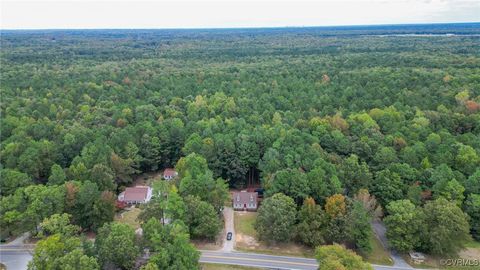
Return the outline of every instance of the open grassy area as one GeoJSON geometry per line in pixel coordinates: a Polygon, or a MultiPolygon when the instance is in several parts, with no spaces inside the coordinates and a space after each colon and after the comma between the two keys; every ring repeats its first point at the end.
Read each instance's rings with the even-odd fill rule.
{"type": "Polygon", "coordinates": [[[256,219],[258,213],[254,212],[235,212],[234,215],[235,232],[257,237],[256,236],[256,232],[254,227],[254,223],[256,219]]]}
{"type": "Polygon", "coordinates": [[[379,240],[373,235],[372,234],[370,241],[372,245],[372,253],[369,255],[364,257],[365,260],[373,264],[389,265],[393,265],[393,260],[390,258],[389,253],[383,246],[379,240]]]}
{"type": "Polygon", "coordinates": [[[464,245],[468,248],[471,248],[480,249],[480,241],[470,240],[472,241],[470,241],[464,245]]]}
{"type": "Polygon", "coordinates": [[[314,253],[313,249],[311,249],[305,246],[294,243],[279,243],[268,245],[268,244],[258,240],[254,226],[254,224],[257,214],[256,212],[235,212],[235,216],[234,220],[236,236],[236,249],[240,251],[251,252],[275,255],[297,256],[306,257],[313,257],[314,253]]]}
{"type": "Polygon", "coordinates": [[[140,224],[137,219],[137,218],[141,211],[139,208],[131,208],[131,210],[125,210],[125,211],[121,213],[116,215],[115,220],[115,221],[126,224],[135,229],[136,229],[140,228],[140,224]]]}
{"type": "MultiPolygon", "coordinates": [[[[439,257],[430,255],[426,255],[426,259],[424,263],[418,264],[411,264],[414,268],[433,269],[461,270],[471,270],[475,269],[476,270],[480,269],[480,265],[460,266],[448,266],[440,263],[446,259],[454,259],[452,260],[463,259],[465,263],[468,259],[474,264],[480,260],[480,248],[478,242],[473,241],[466,244],[467,248],[459,252],[458,256],[444,257],[439,257]]],[[[402,257],[408,262],[409,258],[408,253],[402,257]]]]}
{"type": "Polygon", "coordinates": [[[253,270],[262,269],[260,268],[249,267],[243,266],[239,266],[220,264],[210,264],[205,263],[201,264],[201,269],[204,270],[253,270]]]}

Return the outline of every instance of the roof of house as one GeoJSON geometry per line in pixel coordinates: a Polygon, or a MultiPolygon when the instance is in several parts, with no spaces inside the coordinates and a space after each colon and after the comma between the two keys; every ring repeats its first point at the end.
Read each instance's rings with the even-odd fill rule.
{"type": "Polygon", "coordinates": [[[135,187],[127,187],[124,192],[124,200],[127,201],[141,201],[146,199],[148,195],[149,186],[137,186],[135,187]]]}
{"type": "Polygon", "coordinates": [[[250,203],[252,200],[256,202],[258,197],[258,193],[256,192],[252,192],[243,191],[239,192],[234,192],[233,194],[233,198],[234,202],[238,203],[242,203],[242,204],[246,203],[250,203]]]}
{"type": "Polygon", "coordinates": [[[177,172],[172,168],[166,168],[164,171],[163,175],[167,177],[172,177],[176,176],[177,172]]]}

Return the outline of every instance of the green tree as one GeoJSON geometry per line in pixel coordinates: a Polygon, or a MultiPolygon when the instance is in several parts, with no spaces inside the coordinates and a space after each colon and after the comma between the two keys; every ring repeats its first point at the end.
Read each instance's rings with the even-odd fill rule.
{"type": "Polygon", "coordinates": [[[92,220],[92,228],[96,230],[106,223],[113,221],[115,213],[116,205],[116,196],[110,191],[103,191],[93,204],[93,209],[91,218],[92,220]]]}
{"type": "Polygon", "coordinates": [[[102,268],[117,267],[124,269],[132,269],[134,265],[135,261],[139,254],[139,247],[137,246],[135,233],[133,229],[127,225],[113,222],[114,223],[107,223],[102,226],[98,232],[95,243],[96,252],[102,268]]]}
{"type": "Polygon", "coordinates": [[[66,180],[66,176],[64,171],[60,165],[56,164],[53,164],[51,168],[51,173],[48,179],[48,184],[53,185],[58,185],[63,184],[66,180]]]}
{"type": "Polygon", "coordinates": [[[480,158],[476,151],[473,147],[459,143],[458,146],[458,152],[456,157],[455,158],[455,165],[457,169],[466,174],[471,174],[477,169],[480,164],[480,158]]]}
{"type": "Polygon", "coordinates": [[[480,194],[480,168],[479,168],[471,175],[468,178],[464,183],[465,191],[468,194],[472,193],[476,194],[480,194]]]}
{"type": "Polygon", "coordinates": [[[185,222],[188,226],[190,231],[190,235],[194,238],[203,238],[214,239],[218,234],[221,228],[221,223],[218,217],[217,213],[212,205],[207,202],[201,200],[197,197],[191,196],[187,196],[185,200],[186,209],[185,222]]]}
{"type": "Polygon", "coordinates": [[[340,167],[340,177],[343,183],[349,194],[355,194],[358,190],[368,188],[372,184],[373,176],[369,169],[368,165],[364,161],[360,162],[358,156],[353,154],[343,161],[340,167]]]}
{"type": "Polygon", "coordinates": [[[305,199],[303,204],[298,214],[298,219],[299,221],[296,227],[297,236],[301,242],[309,246],[314,247],[321,245],[325,242],[324,236],[325,232],[324,232],[326,225],[326,217],[324,212],[320,206],[316,204],[313,198],[309,197],[310,198],[305,199]]]}
{"type": "Polygon", "coordinates": [[[59,233],[39,241],[36,245],[32,260],[28,264],[28,270],[39,270],[54,269],[77,270],[86,269],[99,270],[100,268],[95,258],[87,255],[84,252],[82,244],[79,238],[61,236],[59,233]]]}
{"type": "Polygon", "coordinates": [[[116,189],[116,185],[114,181],[114,174],[112,170],[107,166],[103,164],[95,164],[91,170],[90,173],[90,177],[94,183],[96,183],[100,190],[103,191],[108,190],[112,191],[116,189]]]}
{"type": "Polygon", "coordinates": [[[318,247],[315,252],[315,256],[319,264],[319,270],[371,270],[373,269],[371,265],[367,263],[363,262],[362,258],[353,252],[337,244],[332,245],[327,245],[318,247]]]}
{"type": "Polygon", "coordinates": [[[199,253],[189,241],[188,230],[182,222],[175,221],[175,222],[165,225],[161,224],[157,219],[153,218],[142,225],[144,236],[148,246],[152,252],[152,256],[150,258],[145,270],[150,269],[199,269],[199,253]]]}
{"type": "Polygon", "coordinates": [[[470,216],[471,226],[471,233],[474,238],[478,240],[480,240],[480,194],[470,194],[465,203],[465,212],[470,216]]]}
{"type": "Polygon", "coordinates": [[[455,179],[453,179],[445,183],[441,182],[438,182],[433,188],[434,194],[434,198],[438,198],[442,197],[450,201],[451,201],[455,202],[458,206],[461,206],[465,198],[464,194],[465,188],[455,179]]]}
{"type": "Polygon", "coordinates": [[[0,176],[1,179],[0,184],[0,196],[7,196],[12,194],[19,188],[27,186],[33,184],[32,180],[27,174],[11,169],[0,169],[0,176]]]}
{"type": "Polygon", "coordinates": [[[394,173],[387,169],[385,169],[376,173],[375,177],[375,181],[372,186],[372,193],[377,197],[382,206],[388,205],[392,201],[398,200],[403,198],[404,194],[405,186],[400,177],[397,173],[394,173]]]}
{"type": "Polygon", "coordinates": [[[310,193],[310,189],[306,175],[302,173],[297,170],[281,170],[276,172],[273,180],[272,185],[267,191],[267,196],[269,196],[278,193],[282,193],[294,199],[297,204],[300,204],[310,193]]]}
{"type": "Polygon", "coordinates": [[[62,236],[66,236],[68,237],[73,236],[79,232],[80,228],[76,225],[72,225],[70,222],[71,215],[64,213],[62,214],[55,214],[49,217],[44,219],[40,225],[41,229],[42,235],[47,235],[59,234],[62,236]]]}
{"type": "Polygon", "coordinates": [[[296,206],[293,199],[281,193],[277,193],[272,196],[265,199],[258,210],[258,215],[255,224],[256,229],[260,239],[268,242],[273,241],[283,242],[288,241],[291,239],[296,219],[296,206]]]}
{"type": "Polygon", "coordinates": [[[371,217],[368,212],[360,202],[356,201],[352,203],[352,204],[347,215],[347,220],[349,220],[346,229],[348,238],[354,245],[357,250],[362,254],[371,254],[372,248],[370,240],[373,234],[371,226],[371,217]]]}
{"type": "Polygon", "coordinates": [[[423,236],[428,250],[434,254],[443,255],[454,254],[464,247],[465,242],[470,239],[469,230],[468,217],[454,202],[450,202],[443,198],[440,198],[433,201],[427,202],[424,208],[425,226],[427,226],[428,230],[423,236]]]}
{"type": "Polygon", "coordinates": [[[387,229],[387,236],[389,244],[398,251],[403,252],[408,252],[414,250],[420,246],[422,233],[424,233],[424,219],[422,211],[415,206],[410,200],[399,200],[397,201],[393,201],[388,204],[386,208],[388,213],[388,216],[384,218],[384,222],[387,229]]]}

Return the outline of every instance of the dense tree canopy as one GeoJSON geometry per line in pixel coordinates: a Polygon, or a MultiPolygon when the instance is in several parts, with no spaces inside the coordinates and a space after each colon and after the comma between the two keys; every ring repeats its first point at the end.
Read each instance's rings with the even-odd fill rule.
{"type": "MultiPolygon", "coordinates": [[[[378,205],[386,209],[390,240],[401,250],[415,248],[417,240],[406,237],[412,232],[393,229],[412,220],[402,207],[423,213],[425,224],[431,224],[431,230],[421,241],[423,250],[439,254],[455,252],[470,234],[478,238],[478,196],[480,192],[480,56],[478,44],[479,24],[453,25],[389,26],[345,28],[226,29],[208,30],[2,31],[0,91],[2,101],[0,105],[0,222],[2,239],[28,231],[36,233],[45,219],[53,224],[65,224],[64,212],[70,215],[70,221],[82,231],[98,230],[113,220],[116,195],[132,184],[135,175],[175,167],[180,174],[173,186],[160,192],[160,197],[145,207],[141,220],[147,223],[152,217],[165,224],[166,219],[184,223],[191,238],[213,238],[220,225],[220,213],[228,198],[228,188],[263,187],[266,199],[260,209],[257,227],[260,236],[277,241],[297,239],[308,245],[337,242],[368,252],[369,220],[380,216],[378,205]],[[448,231],[436,225],[444,221],[450,225],[448,231]],[[299,233],[309,227],[312,235],[299,233]],[[197,205],[203,216],[191,210],[197,205]],[[272,236],[266,228],[278,230],[272,236]],[[462,35],[423,35],[453,33],[462,35]],[[451,236],[461,240],[450,243],[451,236]]],[[[131,265],[135,253],[133,249],[123,263],[105,255],[98,264],[131,265]]],[[[109,238],[110,232],[102,231],[103,243],[112,253],[115,242],[109,238]]],[[[44,241],[65,241],[52,238],[59,231],[53,226],[44,241]]],[[[151,261],[148,267],[162,269],[164,264],[151,261]]],[[[126,229],[116,228],[130,236],[126,229]]]]}

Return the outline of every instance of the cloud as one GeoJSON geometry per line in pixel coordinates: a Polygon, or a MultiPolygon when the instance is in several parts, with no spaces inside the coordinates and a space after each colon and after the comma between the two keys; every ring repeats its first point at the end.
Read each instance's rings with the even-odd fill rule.
{"type": "Polygon", "coordinates": [[[343,25],[412,23],[457,22],[477,21],[480,13],[480,1],[428,0],[398,0],[394,1],[376,0],[355,0],[343,1],[321,0],[280,1],[270,0],[234,0],[212,1],[199,0],[181,1],[118,1],[110,0],[90,1],[74,0],[64,1],[24,0],[12,1],[1,1],[1,28],[5,29],[20,28],[40,29],[45,28],[182,28],[292,26],[343,25]]]}

